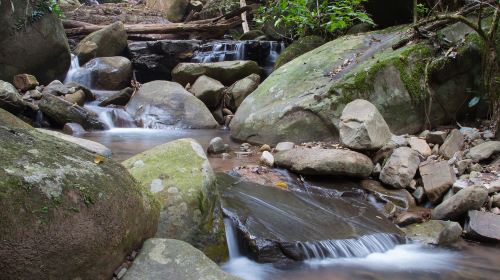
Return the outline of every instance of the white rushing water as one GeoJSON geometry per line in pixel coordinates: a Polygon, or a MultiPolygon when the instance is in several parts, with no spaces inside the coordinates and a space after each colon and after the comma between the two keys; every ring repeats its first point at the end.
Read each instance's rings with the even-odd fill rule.
{"type": "Polygon", "coordinates": [[[226,218],[225,223],[226,235],[230,258],[228,262],[222,265],[223,270],[231,274],[246,280],[258,280],[287,279],[289,273],[305,271],[310,276],[303,279],[315,279],[315,274],[321,275],[323,271],[328,271],[337,269],[352,269],[356,270],[365,269],[370,272],[377,271],[384,271],[384,273],[406,273],[410,271],[413,273],[435,271],[449,271],[454,269],[453,261],[461,257],[457,253],[444,249],[439,249],[419,244],[413,244],[395,245],[399,242],[389,235],[377,235],[365,236],[358,239],[339,240],[333,241],[310,242],[302,243],[310,254],[309,259],[292,268],[279,268],[271,264],[258,263],[242,255],[239,249],[237,236],[231,220],[226,218]],[[313,248],[317,250],[311,254],[313,248]]]}

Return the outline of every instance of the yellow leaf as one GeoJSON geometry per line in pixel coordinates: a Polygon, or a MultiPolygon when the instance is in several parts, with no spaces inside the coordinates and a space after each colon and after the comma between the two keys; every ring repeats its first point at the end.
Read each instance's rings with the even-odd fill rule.
{"type": "Polygon", "coordinates": [[[104,157],[100,155],[96,155],[94,161],[95,164],[99,164],[103,162],[105,159],[104,157]]]}
{"type": "Polygon", "coordinates": [[[280,181],[276,183],[275,182],[275,186],[282,189],[287,190],[288,190],[288,187],[286,183],[281,181],[280,181]]]}

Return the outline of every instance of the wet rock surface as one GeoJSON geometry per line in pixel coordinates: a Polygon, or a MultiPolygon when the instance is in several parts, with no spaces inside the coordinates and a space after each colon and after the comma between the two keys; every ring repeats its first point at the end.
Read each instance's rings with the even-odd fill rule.
{"type": "Polygon", "coordinates": [[[407,227],[403,229],[408,237],[414,240],[430,244],[437,245],[444,245],[448,244],[453,243],[459,240],[462,234],[462,229],[459,223],[449,221],[432,220],[419,224],[414,224],[407,227]]]}
{"type": "Polygon", "coordinates": [[[269,186],[265,186],[243,181],[225,174],[218,174],[219,187],[221,187],[222,203],[224,214],[233,220],[239,236],[243,239],[250,256],[260,262],[273,262],[287,260],[304,260],[307,250],[302,250],[301,243],[333,240],[357,239],[362,243],[363,237],[380,234],[388,238],[395,238],[394,244],[398,243],[397,236],[401,233],[392,223],[380,216],[372,206],[356,199],[337,197],[310,196],[304,193],[287,190],[269,186]],[[291,223],[295,225],[294,230],[290,230],[291,223]]]}

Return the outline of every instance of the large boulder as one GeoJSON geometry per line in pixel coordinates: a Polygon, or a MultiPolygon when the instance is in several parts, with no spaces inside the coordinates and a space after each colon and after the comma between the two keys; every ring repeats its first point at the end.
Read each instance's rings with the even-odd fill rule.
{"type": "Polygon", "coordinates": [[[471,186],[461,190],[451,197],[444,201],[431,211],[431,215],[433,219],[442,220],[449,220],[447,219],[455,220],[459,218],[470,210],[476,210],[483,206],[483,205],[488,199],[488,192],[485,187],[479,186],[471,186]]]}
{"type": "Polygon", "coordinates": [[[219,197],[215,182],[215,175],[209,163],[203,148],[194,139],[181,139],[161,145],[132,157],[122,163],[138,181],[152,192],[160,201],[162,208],[156,237],[165,238],[171,238],[183,240],[202,250],[213,259],[222,260],[227,253],[224,236],[224,228],[221,214],[219,197]]]}
{"type": "Polygon", "coordinates": [[[42,84],[46,84],[55,79],[64,75],[69,68],[71,59],[69,46],[64,29],[60,20],[55,14],[44,11],[27,0],[19,0],[15,1],[0,1],[0,80],[11,81],[14,76],[18,74],[27,73],[34,75],[42,84]],[[34,18],[32,15],[38,15],[34,18]]]}
{"type": "Polygon", "coordinates": [[[402,189],[409,187],[411,182],[415,175],[420,163],[418,152],[410,148],[406,147],[401,147],[394,150],[392,154],[384,165],[380,174],[380,180],[384,183],[389,185],[395,188],[402,189]]]}
{"type": "Polygon", "coordinates": [[[300,174],[309,175],[327,175],[342,176],[365,177],[369,176],[373,169],[373,164],[370,158],[362,154],[353,151],[336,149],[318,149],[297,148],[278,153],[275,157],[275,165],[289,169],[300,174]]]}
{"type": "Polygon", "coordinates": [[[26,104],[22,97],[13,85],[7,82],[0,80],[0,107],[10,112],[15,113],[19,113],[23,112],[26,108],[26,104]]]}
{"type": "MultiPolygon", "coordinates": [[[[338,38],[296,58],[273,72],[241,105],[231,123],[231,136],[240,141],[273,144],[283,141],[292,141],[298,143],[313,141],[329,141],[338,139],[340,116],[346,104],[360,98],[371,102],[383,116],[393,133],[399,134],[420,132],[426,121],[424,106],[428,90],[425,85],[425,67],[427,59],[433,55],[432,47],[425,42],[414,43],[395,50],[391,48],[401,37],[407,28],[402,27],[386,30],[338,38]]],[[[439,102],[446,99],[446,110],[432,110],[429,117],[434,125],[451,122],[454,115],[461,119],[466,109],[461,104],[470,97],[467,88],[475,88],[476,82],[480,77],[480,67],[476,62],[481,56],[481,46],[469,36],[455,58],[443,58],[429,66],[429,83],[437,101],[433,103],[433,108],[440,108],[439,102]]],[[[456,42],[461,40],[466,33],[472,33],[469,29],[460,33],[456,42]]],[[[445,29],[442,36],[448,38],[450,34],[459,34],[445,29]]],[[[456,30],[455,24],[450,30],[456,30]]]]}
{"type": "Polygon", "coordinates": [[[230,86],[235,82],[252,74],[260,74],[260,69],[258,65],[255,61],[223,61],[225,62],[202,63],[181,63],[172,70],[172,77],[173,81],[177,82],[184,86],[188,84],[188,83],[193,84],[199,76],[205,75],[219,81],[225,85],[230,86]]]}
{"type": "Polygon", "coordinates": [[[296,41],[295,41],[282,52],[277,59],[274,66],[275,70],[279,68],[285,64],[301,55],[317,48],[324,44],[325,44],[325,40],[319,36],[307,36],[300,38],[296,41]]]}
{"type": "Polygon", "coordinates": [[[67,101],[59,97],[49,94],[44,94],[38,105],[41,111],[50,118],[53,122],[61,127],[68,123],[77,123],[81,125],[86,129],[102,129],[106,128],[105,124],[99,119],[97,114],[87,109],[67,101]]]}
{"type": "Polygon", "coordinates": [[[124,50],[127,46],[127,35],[123,23],[119,21],[104,28],[94,32],[85,37],[76,47],[74,52],[78,57],[80,64],[82,65],[96,57],[109,57],[121,55],[124,50]]]}
{"type": "Polygon", "coordinates": [[[364,150],[370,150],[379,149],[387,143],[391,137],[390,129],[382,116],[374,105],[365,100],[358,99],[347,104],[342,113],[339,124],[340,132],[340,141],[346,146],[353,149],[364,150]]]}
{"type": "Polygon", "coordinates": [[[98,89],[111,90],[120,90],[125,88],[129,85],[132,78],[132,62],[125,57],[115,56],[113,57],[103,57],[95,58],[86,63],[86,64],[75,73],[76,81],[79,82],[85,83],[85,81],[80,81],[78,77],[86,79],[90,76],[90,83],[88,86],[98,89]]]}
{"type": "Polygon", "coordinates": [[[455,129],[450,132],[445,141],[440,147],[439,152],[439,154],[448,159],[452,158],[456,152],[460,151],[463,148],[464,144],[464,136],[459,130],[455,129]]]}
{"type": "Polygon", "coordinates": [[[205,104],[209,109],[214,110],[220,103],[223,97],[223,92],[225,88],[220,82],[207,76],[204,75],[199,77],[191,87],[189,91],[193,94],[205,104]]]}
{"type": "Polygon", "coordinates": [[[164,13],[169,21],[176,22],[181,22],[186,12],[188,5],[191,2],[188,0],[146,0],[146,6],[152,9],[160,11],[164,13]]]}
{"type": "Polygon", "coordinates": [[[64,279],[68,277],[82,279],[111,279],[113,272],[133,250],[139,248],[144,240],[155,234],[159,214],[159,206],[149,192],[140,186],[136,182],[123,166],[109,159],[96,161],[96,155],[87,151],[76,145],[32,129],[23,129],[0,126],[0,209],[0,249],[0,278],[8,280],[13,279],[64,279]]]}
{"type": "Polygon", "coordinates": [[[149,128],[165,128],[170,127],[193,128],[214,128],[219,126],[203,102],[198,99],[184,89],[180,84],[167,81],[154,81],[142,85],[130,100],[126,108],[127,112],[131,114],[141,126],[149,128]]]}
{"type": "Polygon", "coordinates": [[[123,279],[128,280],[192,280],[196,279],[205,280],[236,280],[241,279],[223,272],[218,265],[211,260],[200,251],[184,241],[172,239],[153,238],[146,240],[139,254],[126,274],[123,279]]]}

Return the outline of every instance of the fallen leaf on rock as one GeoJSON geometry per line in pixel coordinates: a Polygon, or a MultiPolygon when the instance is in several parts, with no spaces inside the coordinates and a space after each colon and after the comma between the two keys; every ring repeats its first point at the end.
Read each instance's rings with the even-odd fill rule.
{"type": "Polygon", "coordinates": [[[96,155],[94,161],[95,164],[99,164],[103,162],[105,159],[104,157],[100,155],[96,155]]]}
{"type": "Polygon", "coordinates": [[[279,188],[284,190],[288,190],[288,187],[286,183],[281,181],[280,181],[276,183],[275,182],[275,186],[279,188]]]}

